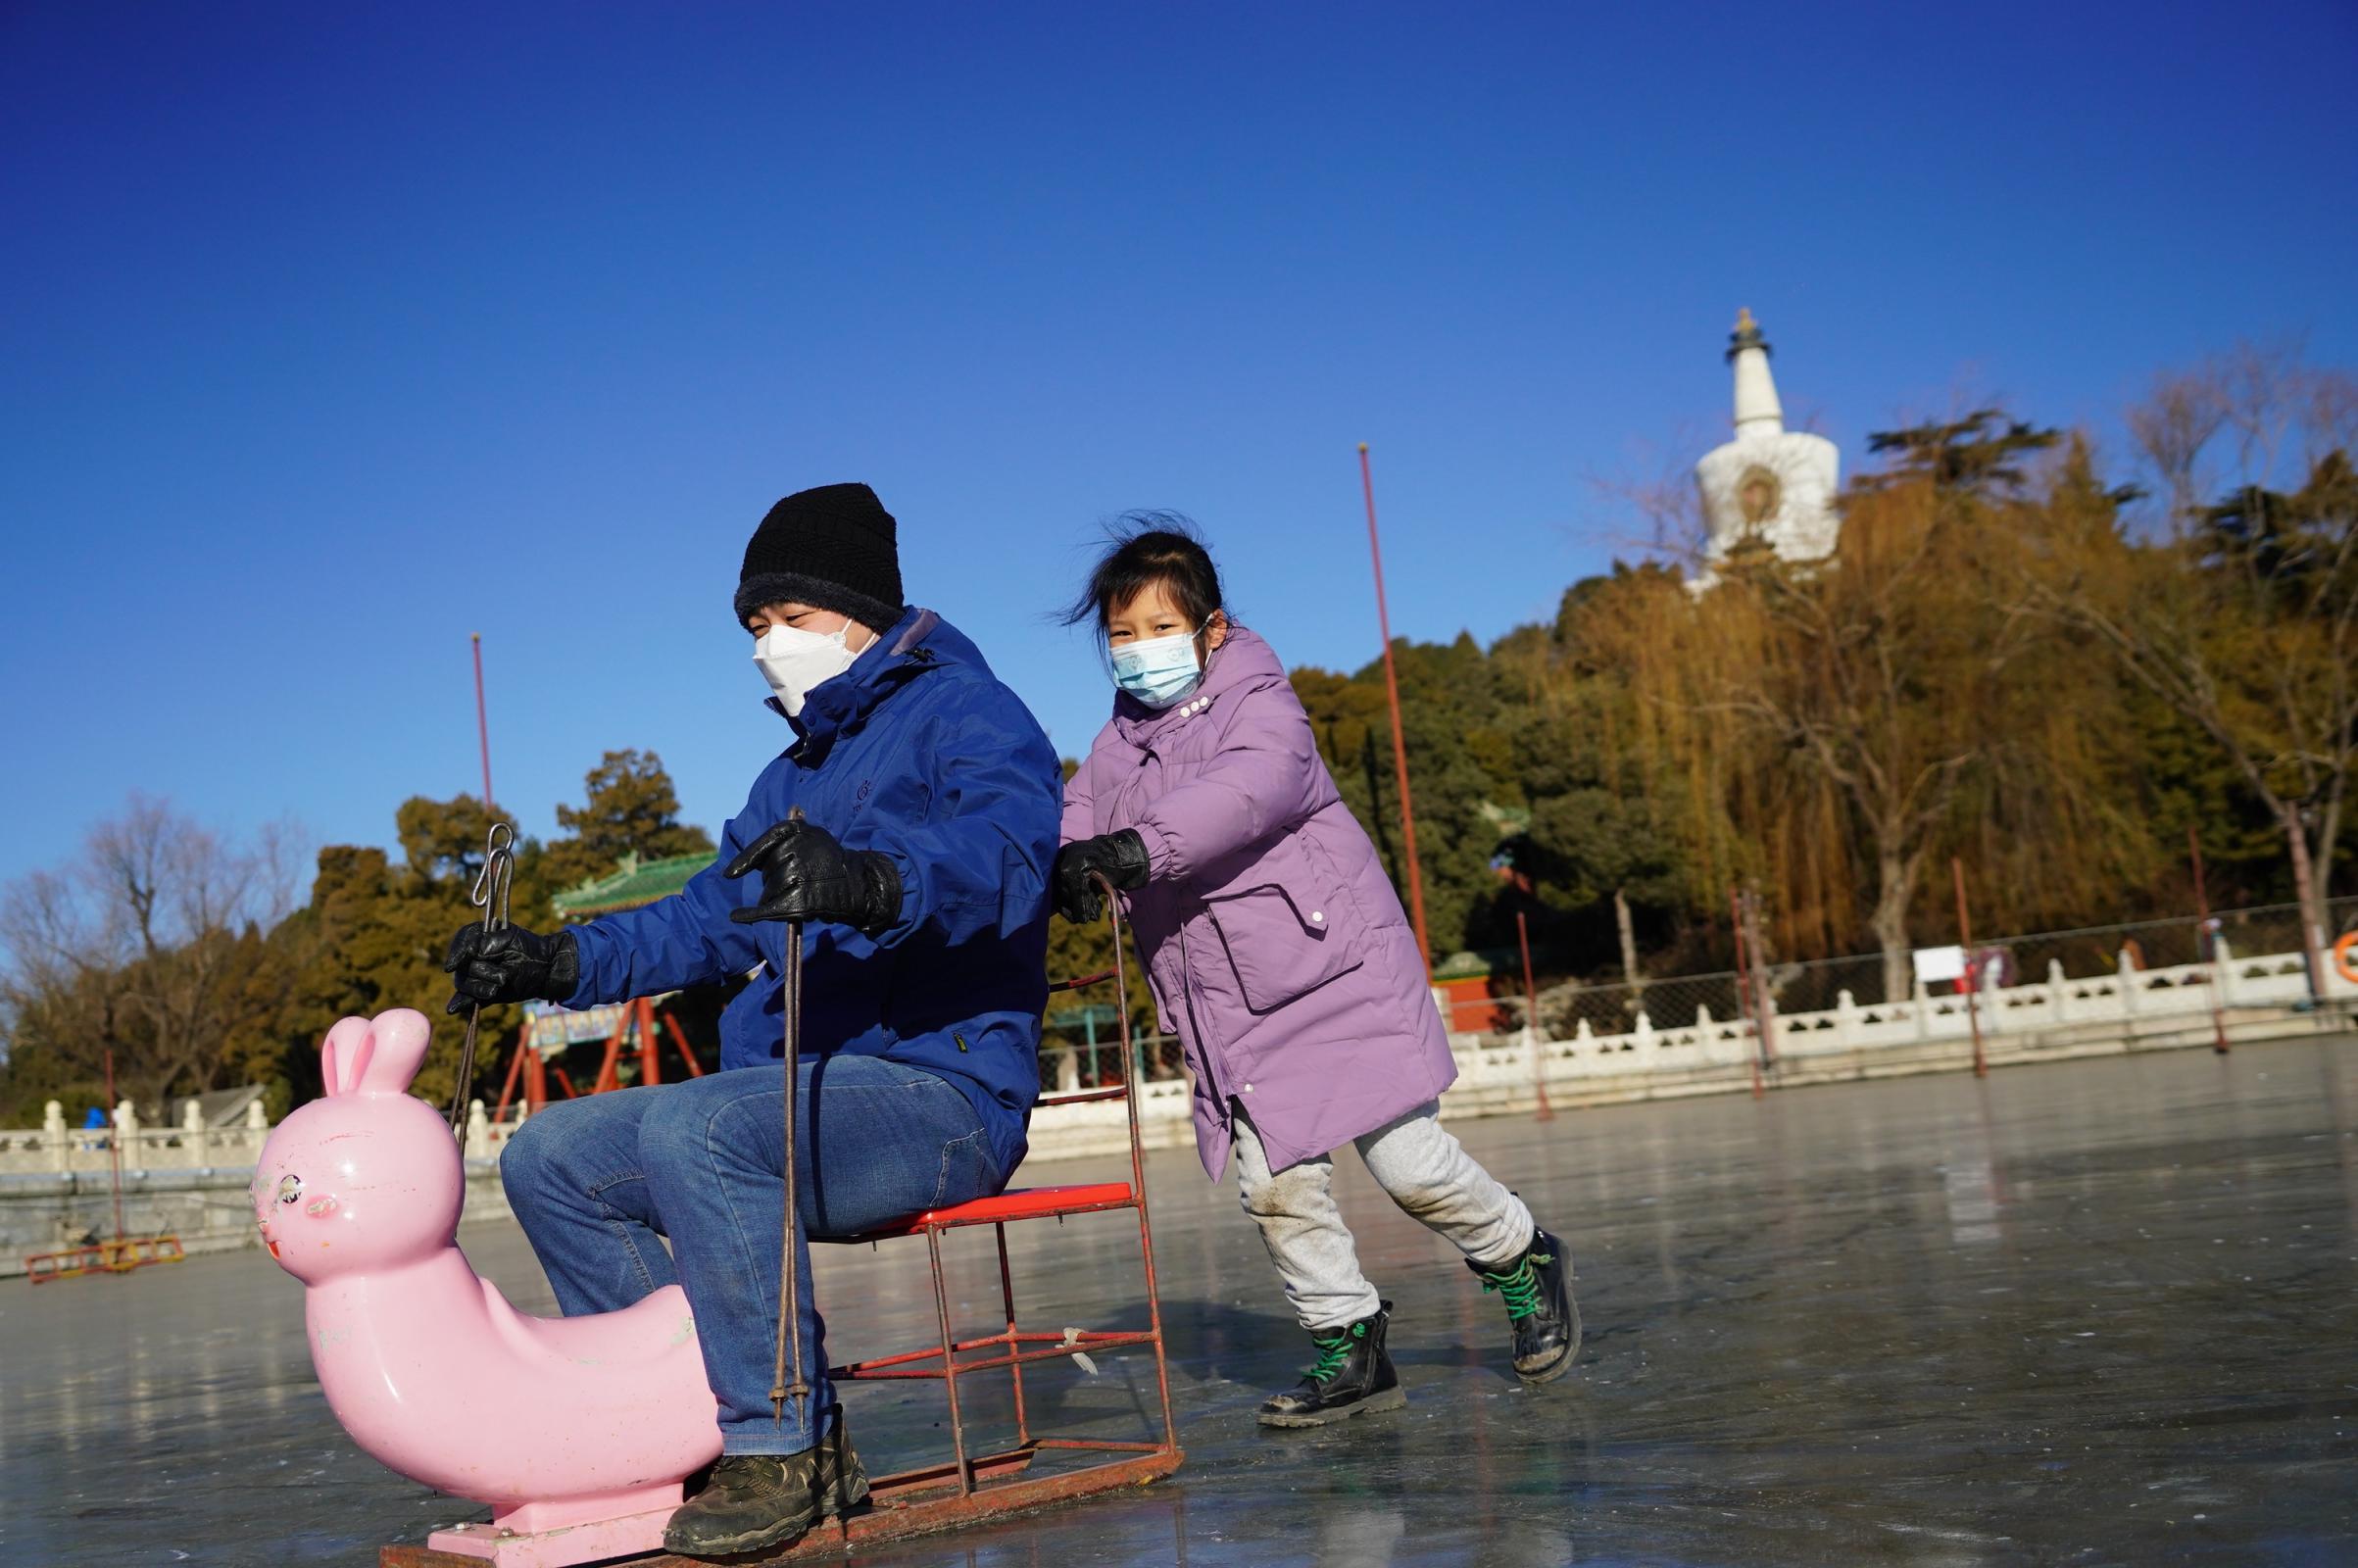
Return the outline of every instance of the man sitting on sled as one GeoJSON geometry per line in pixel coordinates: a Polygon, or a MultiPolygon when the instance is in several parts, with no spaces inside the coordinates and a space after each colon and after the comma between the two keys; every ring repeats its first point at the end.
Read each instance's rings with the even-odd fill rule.
{"type": "Polygon", "coordinates": [[[566,1315],[614,1310],[676,1279],[691,1302],[724,1443],[710,1485],[672,1517],[664,1544],[671,1551],[709,1557],[772,1547],[865,1497],[867,1479],[836,1426],[805,1236],[855,1234],[918,1210],[996,1194],[1024,1155],[1046,989],[1047,875],[1057,845],[1061,771],[1041,728],[967,639],[930,612],[904,607],[894,520],[864,484],[801,491],[771,509],[749,544],[733,606],[795,742],[756,779],[744,809],[725,826],[717,860],[671,899],[549,935],[465,926],[450,946],[453,1004],[545,999],[578,1008],[765,970],[724,1019],[722,1073],[550,1104],[518,1128],[500,1160],[506,1191],[566,1315]],[[796,1148],[801,1356],[812,1396],[778,1419],[771,1399],[784,1203],[783,952],[788,920],[806,921],[796,1148]]]}

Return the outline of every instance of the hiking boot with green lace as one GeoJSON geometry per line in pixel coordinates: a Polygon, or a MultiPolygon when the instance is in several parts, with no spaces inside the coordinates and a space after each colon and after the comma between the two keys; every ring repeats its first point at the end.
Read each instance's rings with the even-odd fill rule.
{"type": "Polygon", "coordinates": [[[724,1454],[712,1467],[708,1485],[673,1514],[666,1527],[663,1544],[666,1551],[691,1557],[715,1558],[763,1549],[797,1541],[821,1515],[843,1515],[867,1497],[869,1488],[864,1469],[849,1445],[839,1415],[833,1431],[814,1447],[796,1454],[724,1454]]]}
{"type": "Polygon", "coordinates": [[[1561,1376],[1575,1361],[1580,1341],[1581,1319],[1569,1288],[1571,1268],[1559,1241],[1535,1228],[1532,1244],[1521,1255],[1504,1264],[1489,1265],[1469,1260],[1467,1266],[1482,1280],[1485,1293],[1497,1292],[1503,1298],[1513,1334],[1513,1362],[1516,1373],[1526,1384],[1544,1384],[1561,1376]]]}
{"type": "Polygon", "coordinates": [[[1260,1406],[1257,1417],[1261,1425],[1285,1428],[1316,1426],[1360,1413],[1398,1409],[1405,1404],[1405,1396],[1385,1347],[1390,1302],[1384,1302],[1376,1314],[1353,1323],[1310,1335],[1320,1356],[1294,1390],[1272,1396],[1260,1406]]]}

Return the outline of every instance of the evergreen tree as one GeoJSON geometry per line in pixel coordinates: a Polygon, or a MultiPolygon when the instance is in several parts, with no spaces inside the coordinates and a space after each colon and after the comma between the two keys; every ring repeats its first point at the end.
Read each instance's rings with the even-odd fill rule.
{"type": "MultiPolygon", "coordinates": [[[[336,1019],[407,1006],[424,1013],[433,1025],[433,1040],[413,1091],[435,1104],[449,1100],[467,1018],[442,1010],[453,990],[442,965],[453,933],[479,913],[467,901],[481,854],[479,841],[470,858],[436,855],[421,838],[411,849],[419,858],[398,867],[374,847],[332,846],[320,852],[282,1029],[297,1101],[318,1092],[316,1054],[319,1042],[336,1019]]],[[[484,1080],[502,1069],[521,1014],[519,1007],[504,1005],[482,1009],[474,1093],[482,1093],[484,1080]]],[[[479,820],[479,801],[429,802],[416,797],[402,808],[407,825],[459,820],[472,805],[479,820]]]]}
{"type": "Polygon", "coordinates": [[[1934,421],[1897,429],[1868,433],[1869,452],[1889,459],[1886,468],[1866,481],[1869,487],[1922,481],[1942,492],[1971,494],[1990,499],[2018,493],[2030,472],[2023,460],[2053,448],[2060,439],[2060,432],[2016,420],[1997,408],[1983,408],[1952,421],[1934,421]]]}
{"type": "Polygon", "coordinates": [[[545,846],[543,858],[533,868],[535,886],[552,894],[611,873],[628,855],[643,860],[715,853],[714,841],[704,829],[678,821],[679,803],[672,782],[656,753],[635,750],[608,751],[584,778],[584,804],[578,807],[560,804],[555,810],[563,834],[545,846]]]}

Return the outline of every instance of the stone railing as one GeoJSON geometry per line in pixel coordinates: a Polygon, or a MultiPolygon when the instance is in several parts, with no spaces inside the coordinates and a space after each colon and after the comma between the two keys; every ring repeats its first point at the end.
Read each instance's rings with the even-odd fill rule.
{"type": "MultiPolygon", "coordinates": [[[[1988,1059],[2000,1064],[2213,1043],[2214,1004],[2231,1040],[2251,1041],[2348,1025],[2358,987],[2329,971],[2326,1011],[2310,1013],[2303,960],[2298,953],[2236,956],[2221,939],[2213,961],[2145,969],[2124,951],[2110,973],[2075,981],[2054,961],[2041,981],[1983,988],[1971,1018],[1963,995],[1916,992],[1897,1004],[1861,1006],[1844,991],[1831,1009],[1771,1015],[1767,1083],[1782,1086],[1969,1067],[1977,1016],[1988,1059]]],[[[1599,1033],[1584,1020],[1569,1038],[1543,1038],[1528,1030],[1500,1035],[1452,1034],[1460,1078],[1443,1100],[1445,1114],[1475,1116],[1532,1108],[1544,1085],[1551,1103],[1596,1103],[1741,1090],[1750,1085],[1759,1050],[1754,1022],[1697,1008],[1689,1019],[1655,1021],[1642,1007],[1625,1033],[1599,1033]]],[[[1127,1144],[1121,1104],[1104,1102],[1036,1111],[1030,1136],[1034,1160],[1117,1152],[1127,1144]]],[[[1148,1084],[1141,1098],[1142,1139],[1150,1147],[1171,1147],[1191,1141],[1189,1091],[1176,1082],[1148,1084]]]]}
{"type": "Polygon", "coordinates": [[[1897,1004],[1863,1006],[1842,992],[1831,1009],[1769,1015],[1770,1048],[1762,1054],[1752,1019],[1715,1017],[1704,1007],[1690,1021],[1658,1025],[1642,1010],[1627,1033],[1600,1035],[1583,1023],[1569,1039],[1455,1036],[1461,1079],[1444,1102],[1477,1114],[1531,1106],[1543,1081],[1551,1099],[1577,1103],[1715,1092],[1750,1085],[1756,1060],[1766,1057],[1766,1082],[1785,1085],[1954,1069],[1970,1065],[1977,1021],[1988,1060],[2002,1063],[2211,1044],[2220,1028],[2235,1042],[2348,1027],[2358,987],[2329,972],[2324,1009],[2312,1009],[2299,953],[2237,956],[2222,941],[2212,961],[2144,969],[2124,952],[2111,972],[2074,980],[2052,961],[2043,980],[1981,989],[1971,1015],[1962,994],[1930,995],[1920,983],[1911,997],[1897,1004]]]}
{"type": "MultiPolygon", "coordinates": [[[[2145,969],[2125,952],[2112,972],[2076,980],[2051,963],[2044,980],[1982,990],[1976,1010],[1988,1058],[1997,1064],[2212,1044],[2214,1009],[2232,1041],[2252,1041],[2349,1026],[2358,1008],[2358,986],[2329,972],[2326,1009],[2311,1009],[2299,953],[2235,956],[2222,942],[2214,961],[2145,969]]],[[[257,1104],[238,1128],[143,1128],[129,1104],[119,1106],[113,1129],[71,1129],[54,1102],[42,1129],[0,1132],[0,1274],[22,1271],[21,1258],[106,1215],[114,1183],[110,1142],[120,1146],[128,1231],[177,1230],[193,1250],[248,1242],[253,1225],[244,1190],[268,1128],[257,1104]]],[[[1533,1032],[1451,1036],[1460,1077],[1444,1102],[1446,1115],[1477,1116],[1531,1108],[1544,1088],[1553,1104],[1593,1103],[1743,1090],[1750,1084],[1760,1053],[1754,1022],[1697,1010],[1693,1018],[1658,1022],[1641,1009],[1626,1033],[1597,1033],[1584,1021],[1569,1038],[1541,1038],[1533,1032]]],[[[1922,987],[1904,1003],[1860,1006],[1842,992],[1832,1008],[1773,1016],[1765,1081],[1778,1086],[1958,1069],[1970,1065],[1972,1023],[1962,995],[1928,995],[1922,987]]],[[[1044,1107],[1032,1117],[1030,1164],[1127,1150],[1127,1117],[1118,1100],[1044,1107]]],[[[518,1122],[491,1123],[478,1100],[466,1128],[469,1219],[505,1212],[495,1162],[518,1122]]],[[[1145,1083],[1139,1092],[1142,1140],[1154,1149],[1191,1142],[1191,1084],[1172,1078],[1145,1083]]],[[[1055,1075],[1073,1088],[1069,1061],[1055,1075]]],[[[1020,1183],[1055,1179],[1027,1171],[1020,1183]]]]}
{"type": "MultiPolygon", "coordinates": [[[[144,1126],[130,1102],[117,1105],[112,1129],[68,1127],[61,1102],[52,1101],[41,1129],[0,1130],[0,1175],[62,1173],[110,1176],[116,1148],[121,1150],[122,1170],[154,1174],[181,1170],[253,1167],[270,1128],[259,1102],[249,1105],[241,1126],[207,1130],[192,1104],[179,1127],[144,1126]]],[[[517,1121],[492,1125],[482,1101],[475,1101],[468,1118],[466,1156],[470,1161],[495,1161],[501,1146],[517,1121]]]]}
{"type": "MultiPolygon", "coordinates": [[[[0,1276],[25,1272],[25,1256],[75,1245],[85,1236],[113,1234],[119,1212],[126,1236],[173,1234],[190,1253],[252,1245],[256,1233],[249,1185],[269,1129],[260,1104],[250,1106],[242,1126],[208,1130],[193,1116],[176,1128],[144,1128],[130,1103],[118,1106],[113,1128],[68,1128],[61,1105],[52,1102],[40,1130],[0,1130],[0,1276]]],[[[471,1108],[466,1149],[468,1219],[492,1218],[507,1212],[496,1158],[514,1124],[492,1126],[479,1100],[471,1108]]]]}
{"type": "Polygon", "coordinates": [[[253,1166],[270,1128],[260,1102],[251,1103],[240,1126],[209,1130],[192,1102],[179,1126],[144,1127],[131,1102],[117,1105],[111,1128],[69,1128],[60,1102],[48,1103],[41,1129],[0,1130],[0,1174],[58,1172],[109,1172],[119,1148],[123,1169],[160,1170],[253,1166]]]}

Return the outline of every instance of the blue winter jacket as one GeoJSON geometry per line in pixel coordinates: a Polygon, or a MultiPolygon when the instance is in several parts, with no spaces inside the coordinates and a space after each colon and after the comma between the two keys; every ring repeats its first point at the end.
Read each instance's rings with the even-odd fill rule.
{"type": "Polygon", "coordinates": [[[747,844],[796,807],[848,847],[890,856],[905,889],[901,919],[874,939],[840,923],[811,922],[805,937],[803,1053],[877,1054],[939,1075],[959,1087],[975,1105],[1005,1180],[1024,1155],[1029,1111],[1039,1093],[1038,1045],[1046,998],[1047,878],[1057,844],[1062,773],[1054,750],[1022,702],[995,678],[974,644],[931,612],[911,609],[844,673],[813,688],[792,724],[798,740],[757,778],[744,808],[725,825],[716,860],[670,899],[574,927],[582,979],[566,1004],[576,1007],[712,982],[766,965],[722,1020],[722,1068],[772,1062],[781,1057],[783,922],[732,923],[730,910],[759,902],[761,875],[726,880],[721,871],[747,844]]]}

